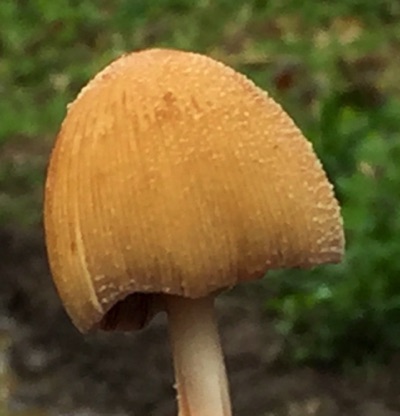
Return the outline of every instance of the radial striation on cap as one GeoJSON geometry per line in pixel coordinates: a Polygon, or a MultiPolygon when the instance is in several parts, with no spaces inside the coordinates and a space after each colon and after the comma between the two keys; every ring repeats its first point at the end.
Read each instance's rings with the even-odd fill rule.
{"type": "Polygon", "coordinates": [[[51,156],[46,186],[45,205],[45,225],[49,261],[57,288],[69,314],[79,329],[86,331],[96,326],[114,304],[127,297],[137,311],[136,326],[141,327],[150,307],[141,294],[165,293],[193,297],[200,297],[243,281],[260,278],[270,269],[292,267],[308,267],[341,260],[344,248],[343,229],[339,206],[323,169],[310,144],[282,108],[244,76],[222,64],[202,55],[180,51],[153,49],[123,56],[98,74],[82,91],[69,108],[51,156]],[[146,312],[142,314],[136,304],[144,306],[146,312]]]}

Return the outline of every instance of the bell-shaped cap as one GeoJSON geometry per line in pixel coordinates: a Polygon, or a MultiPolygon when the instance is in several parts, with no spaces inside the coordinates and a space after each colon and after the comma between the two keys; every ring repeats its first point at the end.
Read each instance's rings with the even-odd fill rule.
{"type": "Polygon", "coordinates": [[[323,169],[310,144],[282,108],[244,76],[222,64],[202,55],[180,51],[154,49],[130,54],[115,61],[89,82],[69,108],[51,156],[45,192],[45,227],[49,261],[56,286],[67,311],[78,328],[83,331],[100,326],[105,329],[142,327],[153,312],[155,294],[164,293],[196,298],[235,285],[240,282],[260,278],[270,269],[313,266],[341,260],[344,248],[344,237],[339,207],[323,169]]]}

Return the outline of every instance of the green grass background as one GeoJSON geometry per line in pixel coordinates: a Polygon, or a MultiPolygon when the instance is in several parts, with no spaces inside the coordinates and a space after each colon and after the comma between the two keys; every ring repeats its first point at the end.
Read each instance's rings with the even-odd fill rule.
{"type": "Polygon", "coordinates": [[[123,52],[155,46],[173,47],[201,52],[223,61],[246,74],[284,106],[314,145],[335,187],[343,209],[347,241],[346,258],[342,265],[320,268],[311,272],[275,272],[265,282],[265,308],[286,338],[283,359],[293,362],[327,366],[348,366],[368,362],[381,363],[390,359],[400,348],[400,59],[400,2],[393,0],[282,1],[188,0],[102,0],[96,1],[2,0],[0,10],[0,226],[34,228],[40,225],[44,171],[50,147],[65,112],[66,105],[96,72],[123,52]]]}

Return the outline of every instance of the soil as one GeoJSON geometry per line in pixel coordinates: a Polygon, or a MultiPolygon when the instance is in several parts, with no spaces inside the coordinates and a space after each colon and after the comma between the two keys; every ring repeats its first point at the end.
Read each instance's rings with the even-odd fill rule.
{"type": "MultiPolygon", "coordinates": [[[[172,369],[165,318],[160,314],[147,329],[132,334],[102,333],[83,336],[74,328],[65,313],[56,294],[48,271],[41,232],[29,234],[3,229],[0,233],[0,329],[6,330],[10,340],[8,355],[14,381],[11,391],[8,405],[10,412],[23,410],[26,416],[36,414],[32,409],[44,409],[45,415],[104,415],[171,416],[176,414],[172,369]]],[[[234,414],[240,416],[400,416],[400,385],[397,381],[400,365],[396,364],[374,373],[373,377],[346,377],[309,368],[282,368],[277,359],[282,347],[282,340],[274,330],[273,323],[264,316],[261,299],[257,296],[257,284],[249,290],[239,289],[221,297],[217,307],[230,381],[234,414]]]]}

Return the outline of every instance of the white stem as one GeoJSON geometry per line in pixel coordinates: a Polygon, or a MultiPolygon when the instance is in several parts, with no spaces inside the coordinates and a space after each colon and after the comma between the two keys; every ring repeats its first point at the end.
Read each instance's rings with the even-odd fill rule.
{"type": "Polygon", "coordinates": [[[172,350],[174,361],[176,384],[178,394],[179,416],[231,416],[231,407],[227,377],[218,331],[214,315],[214,297],[195,299],[189,299],[181,297],[166,296],[166,306],[169,318],[169,325],[172,350]]]}

